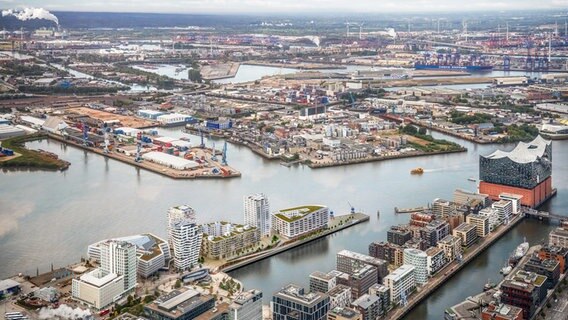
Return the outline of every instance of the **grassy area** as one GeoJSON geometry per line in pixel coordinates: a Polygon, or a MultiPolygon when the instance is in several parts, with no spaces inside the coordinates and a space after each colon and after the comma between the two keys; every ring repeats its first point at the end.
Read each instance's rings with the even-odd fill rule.
{"type": "Polygon", "coordinates": [[[503,143],[509,143],[523,141],[528,141],[532,140],[539,134],[539,130],[534,126],[526,124],[518,125],[514,124],[505,128],[504,131],[506,132],[507,136],[499,139],[498,142],[503,143]]]}
{"type": "Polygon", "coordinates": [[[0,167],[11,168],[35,168],[42,169],[61,170],[67,167],[68,163],[62,160],[53,157],[46,153],[27,149],[25,146],[25,142],[44,139],[48,137],[47,136],[40,134],[31,135],[12,138],[2,141],[2,147],[5,148],[11,149],[16,153],[20,154],[21,156],[8,160],[0,162],[0,167]]]}
{"type": "Polygon", "coordinates": [[[425,129],[421,128],[420,130],[412,125],[408,125],[401,129],[401,132],[408,135],[412,137],[408,142],[409,145],[415,149],[420,151],[427,152],[452,151],[457,151],[463,149],[463,147],[456,143],[442,139],[436,139],[431,136],[424,133],[425,129]]]}

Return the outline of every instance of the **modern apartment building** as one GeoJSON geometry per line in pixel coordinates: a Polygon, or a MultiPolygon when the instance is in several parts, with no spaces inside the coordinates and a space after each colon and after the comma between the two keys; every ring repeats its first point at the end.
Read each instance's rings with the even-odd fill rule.
{"type": "Polygon", "coordinates": [[[414,276],[415,267],[410,265],[403,265],[398,268],[385,277],[383,283],[389,290],[390,294],[390,302],[396,305],[400,304],[402,298],[410,296],[414,292],[416,288],[416,282],[414,276]]]}
{"type": "Polygon", "coordinates": [[[261,193],[257,193],[259,194],[254,194],[244,197],[244,223],[251,226],[257,227],[260,231],[261,236],[267,236],[270,234],[271,226],[271,219],[269,201],[267,197],[261,193]]]}
{"type": "Polygon", "coordinates": [[[239,294],[234,298],[232,303],[229,308],[229,320],[262,320],[262,299],[263,295],[261,291],[253,289],[254,290],[244,291],[239,294]]]}
{"type": "Polygon", "coordinates": [[[428,270],[428,255],[423,251],[416,249],[405,249],[403,255],[403,259],[404,265],[410,265],[415,267],[414,272],[414,277],[416,284],[424,285],[428,280],[429,273],[428,270]]]}
{"type": "Polygon", "coordinates": [[[246,250],[257,246],[260,242],[260,230],[256,227],[247,225],[233,224],[228,222],[220,221],[217,222],[201,225],[201,231],[203,235],[203,239],[201,249],[201,254],[206,257],[212,259],[226,259],[240,255],[246,250]]]}
{"type": "Polygon", "coordinates": [[[342,250],[336,254],[336,262],[337,270],[348,274],[352,274],[355,270],[360,268],[365,265],[370,265],[374,266],[377,270],[377,279],[376,283],[382,283],[382,279],[388,274],[388,265],[387,261],[369,256],[359,253],[347,250],[342,250]]]}
{"type": "Polygon", "coordinates": [[[173,250],[174,267],[178,270],[187,270],[198,265],[202,241],[202,235],[201,228],[195,222],[195,213],[193,209],[188,206],[171,207],[168,212],[168,238],[173,250]]]}
{"type": "Polygon", "coordinates": [[[464,223],[459,226],[453,230],[453,236],[458,237],[461,239],[462,246],[465,248],[468,248],[474,244],[477,240],[478,239],[477,230],[476,226],[471,224],[465,223],[464,223]]]}
{"type": "Polygon", "coordinates": [[[329,210],[326,206],[314,205],[309,206],[303,206],[285,209],[284,209],[272,214],[272,228],[276,233],[289,239],[296,238],[305,234],[326,228],[328,226],[329,218],[329,210]]]}
{"type": "Polygon", "coordinates": [[[466,217],[466,223],[470,224],[475,226],[477,235],[478,237],[483,238],[490,234],[490,224],[489,217],[479,214],[471,214],[466,217]]]}
{"type": "Polygon", "coordinates": [[[442,249],[444,252],[448,261],[451,262],[455,260],[459,256],[461,256],[462,252],[462,243],[461,238],[453,235],[449,235],[438,242],[438,247],[442,249]]]}

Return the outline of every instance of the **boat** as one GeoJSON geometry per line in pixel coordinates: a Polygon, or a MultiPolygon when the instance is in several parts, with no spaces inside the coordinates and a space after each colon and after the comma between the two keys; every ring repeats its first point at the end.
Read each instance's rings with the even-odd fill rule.
{"type": "Polygon", "coordinates": [[[493,66],[489,65],[450,65],[430,64],[416,63],[414,66],[415,70],[430,70],[434,69],[434,70],[438,69],[443,70],[449,70],[482,71],[489,71],[493,70],[493,66]]]}
{"type": "Polygon", "coordinates": [[[475,182],[477,181],[475,178],[471,177],[466,180],[470,181],[475,182]]]}
{"type": "Polygon", "coordinates": [[[559,140],[568,139],[568,125],[551,123],[545,123],[540,127],[539,132],[544,136],[550,139],[555,140],[559,140]]]}
{"type": "Polygon", "coordinates": [[[416,168],[411,170],[411,174],[416,175],[420,175],[424,173],[424,169],[420,167],[416,168]]]}
{"type": "Polygon", "coordinates": [[[527,254],[529,247],[529,243],[527,243],[525,238],[524,242],[519,245],[511,255],[509,259],[509,265],[514,266],[527,254]]]}
{"type": "Polygon", "coordinates": [[[512,270],[513,269],[512,266],[508,265],[509,266],[506,266],[502,268],[501,267],[500,273],[504,275],[505,276],[507,276],[512,270]]]}
{"type": "Polygon", "coordinates": [[[488,281],[484,286],[483,289],[484,293],[485,292],[496,287],[496,283],[491,282],[489,278],[488,281]]]}

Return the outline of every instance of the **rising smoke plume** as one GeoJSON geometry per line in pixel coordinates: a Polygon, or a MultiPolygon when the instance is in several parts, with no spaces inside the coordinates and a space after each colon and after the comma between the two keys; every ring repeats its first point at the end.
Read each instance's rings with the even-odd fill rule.
{"type": "Polygon", "coordinates": [[[10,9],[2,11],[2,17],[13,16],[22,21],[25,21],[35,19],[43,19],[55,22],[59,26],[59,21],[57,17],[48,11],[42,8],[32,8],[28,7],[21,9],[10,9]]]}
{"type": "Polygon", "coordinates": [[[72,320],[93,319],[89,310],[85,310],[78,308],[74,309],[67,305],[63,304],[56,309],[48,308],[42,308],[39,313],[39,319],[59,319],[72,320]]]}

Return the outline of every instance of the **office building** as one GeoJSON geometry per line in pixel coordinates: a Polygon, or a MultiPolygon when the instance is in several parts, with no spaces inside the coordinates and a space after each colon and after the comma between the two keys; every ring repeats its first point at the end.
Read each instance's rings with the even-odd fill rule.
{"type": "Polygon", "coordinates": [[[187,206],[171,207],[168,212],[168,238],[171,244],[173,251],[174,267],[178,270],[188,270],[198,265],[202,241],[202,235],[201,228],[195,224],[195,213],[193,209],[187,206]]]}
{"type": "Polygon", "coordinates": [[[453,235],[449,235],[438,242],[438,247],[442,249],[444,252],[448,261],[448,263],[454,261],[457,257],[462,255],[462,242],[461,238],[453,235]]]}
{"type": "Polygon", "coordinates": [[[537,255],[533,256],[524,264],[523,269],[528,272],[533,272],[537,274],[542,275],[547,277],[545,284],[547,289],[551,289],[558,283],[560,276],[560,266],[559,262],[554,259],[550,259],[542,260],[537,255]]]}
{"type": "Polygon", "coordinates": [[[366,264],[374,266],[377,270],[377,281],[374,283],[382,283],[382,279],[388,274],[388,265],[387,261],[347,250],[343,250],[336,254],[336,260],[337,270],[348,274],[352,274],[355,270],[355,269],[359,269],[366,264]]]}
{"type": "Polygon", "coordinates": [[[229,320],[262,320],[262,299],[263,295],[261,291],[253,289],[254,290],[245,291],[240,293],[234,298],[232,303],[229,307],[229,320]]]}
{"type": "Polygon", "coordinates": [[[257,227],[260,231],[261,236],[267,236],[270,234],[271,226],[271,219],[269,201],[267,197],[261,193],[250,195],[244,198],[244,223],[251,226],[257,227]]]}
{"type": "Polygon", "coordinates": [[[471,224],[465,223],[464,223],[459,226],[453,230],[453,236],[458,237],[461,239],[461,243],[464,248],[468,248],[474,244],[477,240],[478,239],[477,230],[476,226],[471,224]]]}
{"type": "Polygon", "coordinates": [[[337,278],[342,272],[337,271],[333,269],[331,272],[325,273],[318,271],[311,273],[309,277],[310,285],[310,292],[318,292],[325,293],[334,288],[337,284],[337,278]]]}
{"type": "Polygon", "coordinates": [[[144,316],[151,320],[189,320],[194,319],[203,314],[211,310],[215,307],[215,297],[208,295],[202,295],[197,291],[190,289],[184,288],[181,290],[175,290],[167,294],[161,296],[152,302],[144,306],[144,316]]]}
{"type": "Polygon", "coordinates": [[[330,309],[334,309],[338,307],[346,307],[350,306],[353,300],[351,287],[343,284],[338,284],[327,292],[330,299],[330,309]]]}
{"type": "Polygon", "coordinates": [[[544,245],[538,252],[538,256],[541,260],[552,259],[558,261],[560,269],[560,273],[563,274],[567,271],[566,267],[568,266],[568,248],[544,245]]]}
{"type": "Polygon", "coordinates": [[[312,205],[310,206],[303,206],[285,209],[280,210],[272,215],[272,228],[276,233],[289,239],[296,238],[303,235],[326,228],[328,226],[329,218],[329,209],[324,206],[312,205]]]}
{"type": "Polygon", "coordinates": [[[531,318],[546,296],[546,277],[544,276],[533,273],[520,270],[509,279],[504,280],[501,285],[502,296],[501,297],[501,302],[507,304],[523,309],[523,315],[524,319],[529,319],[531,318]]]}
{"type": "Polygon", "coordinates": [[[483,215],[477,214],[471,214],[466,217],[466,221],[467,223],[475,226],[477,235],[478,237],[483,238],[490,234],[490,226],[489,217],[483,215]]]}
{"type": "Polygon", "coordinates": [[[512,202],[507,200],[500,200],[492,204],[492,208],[497,212],[499,219],[502,224],[508,224],[508,223],[512,217],[512,202]]]}
{"type": "Polygon", "coordinates": [[[428,276],[431,277],[433,276],[447,264],[447,258],[445,253],[443,249],[439,247],[433,247],[426,250],[425,252],[427,256],[427,268],[428,276]]]}
{"type": "Polygon", "coordinates": [[[553,190],[552,185],[552,145],[551,141],[543,139],[540,135],[532,141],[528,143],[520,142],[512,151],[508,152],[498,150],[487,156],[480,156],[480,182],[479,189],[480,193],[487,194],[494,200],[498,200],[500,195],[504,193],[516,194],[522,196],[521,202],[523,206],[528,206],[533,208],[538,206],[548,199],[552,194],[553,190]]]}
{"type": "Polygon", "coordinates": [[[401,303],[401,299],[405,299],[411,295],[416,289],[416,283],[414,277],[414,273],[415,267],[410,265],[403,265],[398,268],[385,277],[383,283],[389,290],[390,294],[390,300],[392,304],[398,305],[401,303]]]}
{"type": "Polygon", "coordinates": [[[203,239],[201,249],[201,254],[207,258],[216,260],[223,259],[227,259],[238,256],[246,251],[259,245],[261,236],[260,231],[257,227],[246,225],[234,224],[222,221],[201,225],[201,231],[203,239]]]}
{"type": "Polygon", "coordinates": [[[149,234],[144,234],[126,237],[103,240],[88,246],[87,257],[91,260],[100,263],[101,250],[100,245],[111,240],[120,242],[124,241],[132,244],[136,246],[137,266],[137,272],[141,277],[146,278],[162,269],[166,267],[166,263],[170,258],[170,249],[168,244],[166,241],[155,235],[147,233],[149,234]]]}
{"type": "Polygon", "coordinates": [[[335,307],[337,308],[332,308],[330,312],[328,313],[327,320],[363,320],[361,313],[356,310],[350,308],[342,307],[335,307]]]}
{"type": "Polygon", "coordinates": [[[568,228],[566,227],[559,227],[555,229],[549,234],[549,245],[552,246],[556,246],[566,248],[568,248],[568,228]]]}
{"type": "Polygon", "coordinates": [[[274,294],[271,304],[272,316],[272,320],[288,320],[292,319],[296,320],[323,320],[327,318],[327,314],[329,310],[329,296],[324,293],[305,293],[303,288],[294,284],[290,284],[274,294]]]}
{"type": "Polygon", "coordinates": [[[379,309],[380,302],[378,297],[374,295],[365,294],[352,302],[352,307],[358,311],[362,316],[362,320],[376,320],[380,316],[379,309]]]}
{"type": "Polygon", "coordinates": [[[364,265],[360,267],[353,270],[348,276],[348,281],[344,282],[340,276],[338,282],[348,286],[351,288],[351,295],[353,299],[357,299],[362,295],[368,293],[369,288],[378,283],[377,280],[377,270],[375,266],[369,265],[364,265]]]}
{"type": "Polygon", "coordinates": [[[403,255],[403,259],[404,265],[409,265],[414,266],[414,277],[416,284],[423,285],[428,281],[428,258],[427,254],[423,251],[416,249],[405,249],[403,255]]]}
{"type": "Polygon", "coordinates": [[[387,242],[401,246],[402,246],[408,241],[413,238],[412,237],[412,232],[405,226],[391,226],[391,227],[387,232],[387,242]]]}
{"type": "Polygon", "coordinates": [[[71,292],[74,299],[91,307],[100,310],[110,305],[131,291],[136,287],[137,260],[136,253],[136,246],[128,242],[109,240],[99,244],[100,252],[100,267],[92,271],[72,280],[72,287],[71,292]]]}

